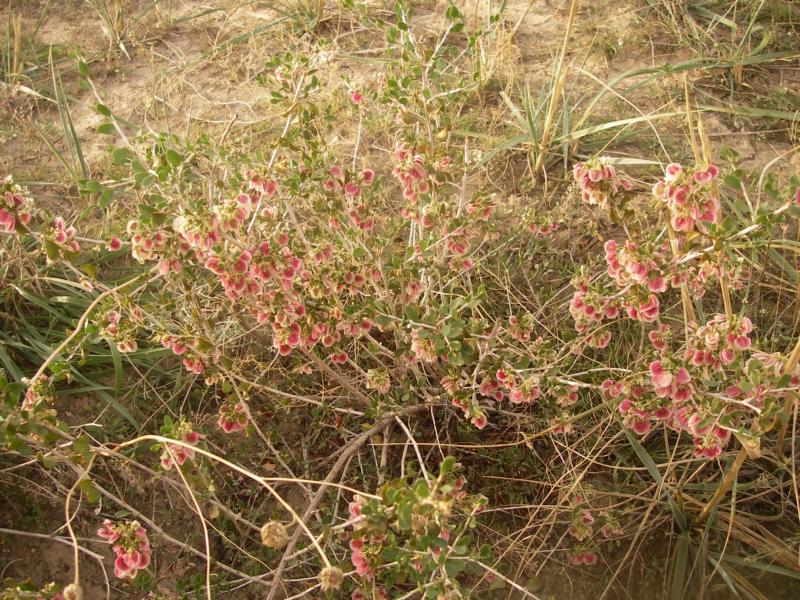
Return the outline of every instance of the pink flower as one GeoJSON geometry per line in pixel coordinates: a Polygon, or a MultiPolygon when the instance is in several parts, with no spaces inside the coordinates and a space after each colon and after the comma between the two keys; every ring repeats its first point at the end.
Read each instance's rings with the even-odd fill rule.
{"type": "Polygon", "coordinates": [[[344,191],[345,195],[352,197],[357,197],[360,195],[361,191],[359,187],[356,183],[352,182],[348,182],[344,187],[344,191]]]}
{"type": "Polygon", "coordinates": [[[703,185],[710,183],[718,176],[719,171],[718,167],[713,165],[709,165],[705,171],[697,171],[693,174],[693,178],[696,183],[703,185]]]}
{"type": "Polygon", "coordinates": [[[669,334],[669,328],[663,323],[658,326],[658,328],[649,332],[648,333],[648,338],[653,346],[657,350],[664,350],[666,347],[666,338],[669,334]]]}
{"type": "Polygon", "coordinates": [[[720,359],[722,363],[728,365],[732,363],[735,359],[735,354],[732,349],[724,348],[720,353],[720,359]]]}
{"type": "Polygon", "coordinates": [[[653,295],[650,295],[645,303],[638,307],[639,319],[645,322],[652,322],[658,317],[659,309],[659,302],[657,297],[653,295]]]}
{"type": "Polygon", "coordinates": [[[271,179],[266,179],[261,182],[261,191],[264,195],[268,196],[272,196],[275,192],[277,188],[277,182],[271,179]]]}
{"type": "Polygon", "coordinates": [[[676,180],[683,171],[682,166],[678,163],[670,163],[665,170],[665,181],[670,182],[676,180]]]}
{"type": "Polygon", "coordinates": [[[655,361],[651,362],[649,369],[654,385],[661,388],[669,387],[672,382],[673,376],[670,372],[664,369],[660,361],[655,361]]]}
{"type": "Polygon", "coordinates": [[[576,163],[573,168],[573,178],[578,184],[581,194],[582,201],[590,205],[605,206],[608,200],[616,196],[621,192],[631,189],[630,181],[618,176],[614,167],[605,163],[605,158],[599,157],[588,161],[576,163]]]}
{"type": "Polygon", "coordinates": [[[329,358],[333,363],[338,364],[345,364],[348,359],[348,354],[344,350],[340,352],[331,354],[329,358]]]}
{"type": "Polygon", "coordinates": [[[672,400],[677,403],[685,402],[691,399],[693,388],[691,384],[691,378],[688,372],[684,367],[680,367],[676,372],[673,382],[671,396],[672,400]]]}
{"type": "Polygon", "coordinates": [[[103,522],[103,527],[97,530],[97,534],[98,536],[107,540],[111,543],[115,542],[119,537],[119,533],[114,529],[114,525],[112,521],[106,518],[103,522]]]}
{"type": "Polygon", "coordinates": [[[694,220],[689,216],[673,216],[671,219],[671,224],[673,228],[676,232],[686,232],[691,231],[694,225],[694,220]]]}
{"type": "Polygon", "coordinates": [[[351,103],[357,105],[361,103],[363,99],[363,95],[358,91],[353,91],[350,95],[350,99],[351,103]]]}
{"type": "Polygon", "coordinates": [[[639,435],[646,435],[651,430],[651,423],[649,417],[645,415],[633,414],[636,412],[642,412],[632,407],[631,407],[630,411],[624,420],[625,424],[636,433],[639,435]]]}
{"type": "Polygon", "coordinates": [[[481,413],[472,417],[471,420],[472,425],[481,430],[486,426],[488,422],[486,416],[481,413]]]}
{"type": "Polygon", "coordinates": [[[137,521],[112,523],[108,518],[103,521],[103,526],[98,532],[99,536],[109,541],[112,545],[112,549],[115,555],[114,570],[116,577],[134,579],[138,573],[138,570],[146,568],[150,563],[150,546],[146,531],[137,521]]]}
{"type": "Polygon", "coordinates": [[[484,396],[492,396],[499,385],[490,378],[484,378],[479,386],[479,393],[484,396]]]}
{"type": "Polygon", "coordinates": [[[578,550],[574,550],[570,557],[570,561],[575,565],[592,565],[596,564],[597,560],[597,556],[593,552],[578,550]]]}
{"type": "Polygon", "coordinates": [[[229,420],[225,415],[221,415],[218,420],[218,425],[220,426],[224,433],[229,434],[246,429],[247,425],[246,417],[243,421],[235,420],[229,420]]]}
{"type": "Polygon", "coordinates": [[[362,172],[361,176],[362,180],[365,185],[369,185],[373,182],[375,174],[373,170],[366,167],[362,172]]]}
{"type": "Polygon", "coordinates": [[[671,200],[676,204],[681,206],[685,204],[687,199],[688,191],[687,187],[683,186],[678,186],[680,187],[673,188],[671,194],[671,200]]]}
{"type": "Polygon", "coordinates": [[[659,293],[666,291],[667,287],[667,283],[663,276],[657,276],[650,278],[647,282],[647,286],[650,292],[659,293]]]}

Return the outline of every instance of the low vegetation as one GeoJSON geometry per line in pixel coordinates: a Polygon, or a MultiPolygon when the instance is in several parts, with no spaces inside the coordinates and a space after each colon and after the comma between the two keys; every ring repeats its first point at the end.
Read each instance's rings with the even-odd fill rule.
{"type": "Polygon", "coordinates": [[[781,0],[579,2],[383,2],[304,0],[233,2],[75,0],[94,33],[53,43],[70,7],[11,2],[0,58],[0,146],[5,174],[0,193],[0,470],[3,599],[152,598],[593,598],[795,598],[800,591],[800,492],[797,479],[800,330],[798,262],[800,202],[798,6],[781,0]]]}

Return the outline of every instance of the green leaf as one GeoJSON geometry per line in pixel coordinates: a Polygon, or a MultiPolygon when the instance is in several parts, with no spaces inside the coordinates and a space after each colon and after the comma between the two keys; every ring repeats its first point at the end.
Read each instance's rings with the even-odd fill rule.
{"type": "Polygon", "coordinates": [[[87,435],[82,435],[74,440],[72,447],[73,451],[82,456],[84,460],[88,460],[89,456],[89,449],[91,444],[91,440],[87,435]]]}
{"type": "Polygon", "coordinates": [[[112,201],[114,197],[114,191],[110,189],[105,189],[98,198],[98,206],[102,209],[107,207],[112,201]]]}
{"type": "Polygon", "coordinates": [[[405,307],[404,313],[407,319],[411,321],[418,322],[420,321],[420,315],[418,309],[414,306],[409,305],[405,307]]]}
{"type": "Polygon", "coordinates": [[[452,472],[455,466],[456,461],[455,457],[451,456],[446,456],[442,461],[440,465],[440,474],[443,475],[448,474],[452,472]]]}
{"type": "Polygon", "coordinates": [[[112,151],[111,155],[112,161],[115,165],[126,165],[131,164],[134,158],[133,153],[129,149],[125,148],[117,148],[112,151]]]}
{"type": "Polygon", "coordinates": [[[100,497],[100,493],[99,491],[90,479],[84,479],[79,482],[79,488],[86,499],[89,503],[95,503],[99,501],[100,497]]]}
{"type": "Polygon", "coordinates": [[[463,570],[465,566],[465,561],[461,560],[448,560],[445,564],[445,570],[449,576],[454,578],[458,576],[463,570]]]}
{"type": "Polygon", "coordinates": [[[453,20],[457,19],[461,16],[459,11],[456,6],[451,4],[447,9],[445,14],[447,18],[453,20]]]}
{"type": "Polygon", "coordinates": [[[415,483],[414,492],[418,499],[424,499],[428,497],[430,493],[427,483],[423,480],[420,480],[415,483]]]}
{"type": "Polygon", "coordinates": [[[105,135],[114,134],[116,131],[112,123],[103,123],[98,125],[96,129],[97,133],[105,135]]]}
{"type": "Polygon", "coordinates": [[[749,558],[742,559],[727,552],[722,558],[718,552],[709,552],[708,556],[714,560],[729,563],[738,566],[750,568],[764,572],[791,578],[796,580],[800,580],[800,572],[782,567],[777,565],[765,563],[749,558]]]}
{"type": "Polygon", "coordinates": [[[173,150],[169,149],[166,153],[166,158],[170,165],[176,167],[180,165],[184,160],[182,156],[173,150]]]}

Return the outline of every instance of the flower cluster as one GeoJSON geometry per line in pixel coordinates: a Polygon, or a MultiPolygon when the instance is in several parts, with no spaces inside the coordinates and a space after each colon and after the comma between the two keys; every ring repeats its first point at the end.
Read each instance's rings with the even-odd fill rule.
{"type": "MultiPolygon", "coordinates": [[[[133,255],[140,261],[157,260],[162,274],[181,273],[186,263],[198,266],[213,275],[231,301],[244,308],[258,323],[271,323],[273,346],[279,355],[288,356],[297,347],[308,349],[319,343],[327,349],[346,336],[361,336],[374,326],[370,319],[345,320],[338,306],[330,306],[325,302],[315,302],[316,312],[312,315],[307,310],[308,296],[316,298],[363,294],[361,288],[368,282],[380,277],[380,271],[371,268],[360,271],[338,269],[333,263],[333,246],[329,243],[314,248],[305,243],[302,250],[293,249],[292,238],[273,221],[277,210],[269,201],[280,189],[276,181],[249,172],[245,174],[249,191],[210,207],[182,213],[173,220],[171,231],[145,220],[131,222],[128,227],[133,255]],[[258,225],[250,232],[248,224],[252,222],[258,225]]],[[[375,172],[366,168],[356,177],[340,167],[333,167],[325,186],[351,199],[361,197],[361,186],[372,184],[375,172]]],[[[196,340],[163,336],[162,343],[182,358],[186,370],[199,374],[205,372],[209,362],[196,340]]],[[[361,230],[371,229],[375,222],[359,204],[351,210],[351,222],[361,230]]],[[[333,350],[330,359],[339,364],[346,362],[347,353],[333,350]]]]}
{"type": "Polygon", "coordinates": [[[223,431],[228,434],[247,429],[248,421],[244,405],[241,401],[233,400],[225,401],[220,407],[219,412],[218,424],[223,431]]]}
{"type": "Polygon", "coordinates": [[[138,344],[135,338],[136,328],[136,322],[141,321],[142,317],[142,311],[140,307],[136,306],[131,310],[131,319],[127,321],[123,320],[119,310],[113,309],[108,311],[105,315],[104,319],[100,324],[101,330],[101,334],[112,338],[115,342],[119,351],[123,353],[135,352],[138,348],[138,344]]]}
{"type": "Polygon", "coordinates": [[[668,286],[665,266],[666,260],[664,253],[667,249],[665,244],[654,250],[644,248],[635,242],[628,240],[620,247],[615,240],[611,239],[605,243],[604,248],[608,275],[614,279],[620,289],[632,286],[641,286],[653,293],[660,293],[666,291],[668,286]]]}
{"type": "Polygon", "coordinates": [[[41,404],[45,403],[49,403],[53,400],[53,395],[48,377],[43,374],[30,383],[24,394],[22,405],[22,410],[31,411],[41,404]]]}
{"type": "Polygon", "coordinates": [[[690,339],[686,352],[686,359],[693,365],[697,367],[710,367],[718,371],[734,362],[739,352],[747,350],[752,346],[749,336],[753,328],[750,318],[735,315],[727,316],[723,314],[717,314],[706,324],[696,329],[694,336],[690,339]]]}
{"type": "Polygon", "coordinates": [[[577,162],[573,167],[573,178],[577,183],[581,193],[581,200],[587,204],[605,207],[610,199],[614,199],[624,191],[629,191],[633,188],[631,182],[627,179],[617,175],[615,167],[601,157],[596,157],[584,162],[577,162]]]}
{"type": "Polygon", "coordinates": [[[340,589],[344,580],[344,573],[337,567],[331,565],[323,568],[320,572],[318,577],[320,581],[320,588],[325,593],[340,589]]]}
{"type": "MultiPolygon", "coordinates": [[[[749,269],[742,261],[703,254],[694,262],[671,260],[668,256],[671,247],[668,242],[637,242],[630,238],[620,242],[610,238],[604,245],[606,272],[620,292],[609,295],[601,284],[591,283],[586,274],[579,275],[574,281],[575,290],[570,306],[576,331],[583,335],[581,343],[602,349],[610,342],[611,332],[601,328],[603,319],[616,317],[621,309],[631,319],[652,324],[658,320],[660,311],[659,295],[671,288],[678,288],[685,285],[698,297],[702,296],[710,283],[717,281],[724,276],[731,289],[740,289],[749,275],[749,269]]],[[[677,163],[669,164],[664,177],[654,188],[654,194],[669,208],[671,227],[680,234],[707,235],[709,231],[707,225],[718,220],[719,204],[714,183],[719,171],[714,165],[703,168],[685,169],[677,163]]],[[[608,172],[600,159],[594,159],[594,163],[577,163],[574,170],[575,177],[580,180],[587,202],[603,205],[605,197],[602,184],[617,176],[613,168],[608,172]]]]}
{"type": "Polygon", "coordinates": [[[664,178],[654,185],[653,194],[665,204],[669,211],[670,224],[674,231],[685,234],[691,232],[707,233],[709,224],[717,221],[720,207],[713,184],[719,173],[719,169],[713,165],[709,165],[705,168],[685,168],[676,162],[666,166],[664,178]]]}
{"type": "MultiPolygon", "coordinates": [[[[161,466],[166,470],[170,470],[176,465],[181,466],[188,460],[194,460],[195,452],[193,448],[177,444],[166,444],[162,452],[160,459],[161,466]]],[[[201,434],[193,430],[191,423],[182,419],[177,423],[173,423],[168,420],[162,428],[162,434],[182,441],[193,446],[197,444],[201,438],[201,434]]]]}
{"type": "Polygon", "coordinates": [[[278,521],[272,521],[265,522],[260,531],[262,544],[273,549],[280,549],[286,546],[289,540],[289,535],[285,525],[278,521]]]}
{"type": "Polygon", "coordinates": [[[748,317],[714,315],[705,325],[692,328],[684,351],[675,353],[670,350],[671,330],[663,323],[647,334],[657,358],[650,362],[646,374],[636,373],[618,382],[607,380],[601,386],[606,397],[618,399],[623,423],[639,435],[647,435],[658,422],[677,432],[686,432],[693,438],[695,457],[709,459],[717,457],[728,442],[735,427],[736,414],[760,414],[769,398],[771,411],[778,405],[777,399],[786,397],[800,381],[800,377],[793,376],[788,382],[793,388],[788,388],[780,381],[783,358],[754,351],[751,358],[746,357],[752,346],[750,336],[753,326],[748,317]]]}
{"type": "Polygon", "coordinates": [[[559,229],[559,224],[556,222],[549,221],[540,223],[536,222],[528,224],[528,229],[530,233],[536,236],[547,236],[553,233],[559,229]]]}
{"type": "Polygon", "coordinates": [[[401,143],[395,148],[394,157],[398,164],[392,169],[392,175],[397,178],[403,189],[403,197],[407,202],[407,206],[402,209],[401,214],[404,218],[417,220],[428,226],[432,224],[430,216],[426,217],[417,209],[418,196],[426,194],[431,191],[431,180],[425,169],[423,157],[419,154],[415,154],[409,146],[401,143]]]}
{"type": "Polygon", "coordinates": [[[18,225],[22,226],[26,226],[30,223],[32,216],[32,201],[28,195],[26,190],[14,182],[10,176],[5,178],[0,188],[1,195],[0,198],[0,231],[13,232],[17,230],[18,225]]]}
{"type": "Polygon", "coordinates": [[[590,566],[596,564],[598,560],[598,545],[600,541],[609,539],[622,535],[623,531],[618,516],[614,511],[597,507],[596,502],[583,493],[578,493],[570,497],[569,502],[571,509],[571,518],[566,532],[575,542],[570,549],[570,562],[575,565],[585,565],[590,566]],[[602,540],[597,536],[598,530],[602,540]]]}
{"type": "Polygon", "coordinates": [[[159,337],[162,346],[171,350],[174,355],[181,357],[181,361],[185,369],[189,372],[198,375],[203,374],[206,368],[206,358],[200,348],[202,344],[201,340],[195,337],[184,337],[165,334],[159,337]]]}
{"type": "Polygon", "coordinates": [[[432,363],[437,361],[438,357],[434,341],[429,337],[427,332],[419,328],[412,331],[411,338],[411,343],[410,347],[415,359],[420,362],[427,363],[432,363]]]}
{"type": "Polygon", "coordinates": [[[575,329],[578,333],[583,335],[583,342],[592,347],[605,348],[611,340],[611,331],[601,328],[603,320],[608,319],[613,320],[619,316],[621,303],[615,299],[607,297],[597,285],[591,284],[586,276],[579,276],[573,282],[575,289],[569,305],[569,310],[574,322],[575,329]]]}
{"type": "Polygon", "coordinates": [[[388,393],[391,385],[391,381],[389,373],[386,369],[370,369],[367,371],[366,384],[367,389],[374,390],[382,394],[388,393]]]}
{"type": "Polygon", "coordinates": [[[115,554],[114,569],[116,577],[134,579],[140,569],[144,569],[149,565],[151,558],[150,545],[146,531],[137,521],[119,522],[115,523],[107,518],[103,522],[103,526],[97,531],[97,535],[110,543],[115,554]]]}
{"type": "Polygon", "coordinates": [[[515,315],[511,315],[508,320],[508,331],[512,338],[520,342],[525,342],[529,340],[533,330],[533,325],[534,317],[529,313],[525,313],[520,318],[515,315]]]}
{"type": "Polygon", "coordinates": [[[511,402],[515,404],[528,403],[536,400],[541,395],[540,382],[539,376],[533,375],[526,377],[516,374],[504,369],[498,369],[495,374],[496,382],[493,382],[490,378],[484,379],[481,385],[481,394],[486,395],[494,395],[495,399],[502,399],[507,396],[511,402]],[[493,389],[497,391],[492,394],[493,389]]]}
{"type": "Polygon", "coordinates": [[[67,226],[62,217],[55,217],[50,228],[45,235],[46,242],[50,244],[48,251],[48,257],[54,259],[54,254],[61,258],[65,257],[67,253],[75,253],[79,251],[80,247],[78,241],[74,239],[77,232],[74,226],[67,226]]]}
{"type": "Polygon", "coordinates": [[[466,387],[464,383],[458,375],[446,375],[440,382],[442,387],[448,395],[452,404],[462,410],[465,417],[469,419],[472,425],[479,429],[485,428],[488,423],[488,419],[485,413],[481,408],[474,396],[466,387]]]}
{"type": "Polygon", "coordinates": [[[751,275],[750,268],[744,260],[727,256],[720,258],[705,255],[696,262],[684,265],[679,269],[674,270],[671,279],[672,288],[679,288],[683,283],[687,284],[692,294],[699,298],[704,296],[707,289],[711,284],[715,284],[724,277],[728,288],[734,291],[741,290],[751,275]]]}
{"type": "MultiPolygon", "coordinates": [[[[375,175],[373,169],[365,168],[359,174],[352,173],[339,165],[333,165],[328,171],[330,177],[323,182],[323,186],[326,191],[341,195],[352,201],[362,197],[362,186],[368,186],[373,183],[375,175]]],[[[367,231],[374,227],[375,221],[373,217],[365,217],[366,205],[360,204],[350,211],[349,216],[354,227],[367,231]]]]}

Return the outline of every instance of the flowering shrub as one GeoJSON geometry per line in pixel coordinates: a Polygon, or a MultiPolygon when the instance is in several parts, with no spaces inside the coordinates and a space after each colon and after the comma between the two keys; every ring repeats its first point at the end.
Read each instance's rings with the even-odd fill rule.
{"type": "MultiPolygon", "coordinates": [[[[97,534],[112,545],[115,575],[133,589],[153,589],[150,538],[178,547],[207,567],[195,591],[265,586],[268,594],[347,593],[353,598],[462,598],[488,585],[487,598],[503,585],[530,595],[513,577],[518,543],[538,571],[569,564],[598,573],[617,560],[618,546],[636,530],[623,504],[650,502],[644,474],[654,479],[688,538],[685,513],[717,504],[713,490],[727,490],[718,465],[741,445],[753,458],[797,400],[800,370],[783,345],[794,328],[772,341],[770,319],[754,308],[752,291],[768,273],[770,291],[794,271],[773,275],[758,259],[796,250],[796,243],[779,237],[800,213],[798,182],[747,185],[736,166],[668,164],[662,173],[644,168],[629,176],[612,156],[589,157],[572,165],[573,184],[555,186],[557,205],[548,211],[536,188],[502,189],[491,162],[459,130],[477,116],[466,109],[479,84],[460,60],[478,60],[481,32],[462,34],[465,23],[455,6],[447,8],[441,42],[420,52],[404,4],[398,2],[386,42],[397,57],[383,71],[358,82],[331,80],[322,46],[307,55],[282,51],[259,76],[286,127],[255,150],[143,131],[128,132],[112,152],[109,179],[80,182],[83,195],[103,194],[100,222],[51,213],[45,200],[6,177],[0,198],[0,262],[15,278],[0,298],[0,309],[13,311],[15,339],[0,337],[0,443],[9,453],[78,480],[65,494],[68,509],[78,494],[100,514],[116,503],[135,521],[104,520],[97,534]],[[117,479],[136,480],[134,473],[187,501],[169,504],[183,524],[185,505],[203,527],[181,536],[164,531],[134,492],[123,499],[117,479]],[[530,509],[521,536],[503,533],[502,516],[530,509]],[[514,552],[489,552],[496,536],[513,541],[514,552]],[[338,130],[351,121],[358,127],[351,139],[338,130]],[[499,479],[516,489],[493,488],[499,479]]],[[[99,105],[105,131],[121,126],[109,107],[99,105]]],[[[54,586],[38,596],[70,600],[54,586]]]]}
{"type": "MultiPolygon", "coordinates": [[[[621,307],[629,318],[657,325],[647,333],[652,349],[646,374],[635,372],[620,381],[609,379],[601,384],[606,397],[617,399],[624,424],[639,435],[646,435],[660,422],[677,432],[685,431],[693,437],[695,457],[709,459],[718,457],[734,432],[750,429],[747,418],[763,421],[764,427],[754,425],[755,430],[767,428],[784,398],[796,399],[797,375],[781,379],[780,369],[774,370],[771,377],[762,378],[764,354],[751,351],[752,321],[734,314],[717,314],[702,326],[693,321],[686,323],[687,337],[682,351],[672,346],[676,337],[668,325],[660,321],[659,296],[670,288],[691,284],[692,289],[702,290],[711,283],[729,285],[723,259],[713,269],[688,270],[675,252],[670,259],[670,244],[662,243],[655,249],[628,239],[621,245],[611,238],[604,245],[607,273],[620,291],[614,295],[604,294],[602,285],[596,284],[591,289],[585,278],[578,280],[570,309],[579,333],[588,332],[605,318],[616,318],[621,307]],[[755,372],[758,383],[756,393],[749,382],[755,372]],[[776,402],[763,403],[766,397],[775,398],[776,402]]],[[[652,188],[656,199],[666,205],[672,230],[676,233],[675,249],[685,252],[721,241],[721,236],[711,228],[719,219],[719,203],[714,185],[720,169],[713,165],[702,168],[686,168],[673,162],[667,166],[664,178],[652,188]]],[[[589,333],[585,343],[601,349],[608,345],[610,334],[607,330],[601,335],[589,333]]],[[[746,274],[744,270],[733,275],[736,281],[746,274]]]]}

